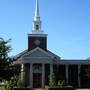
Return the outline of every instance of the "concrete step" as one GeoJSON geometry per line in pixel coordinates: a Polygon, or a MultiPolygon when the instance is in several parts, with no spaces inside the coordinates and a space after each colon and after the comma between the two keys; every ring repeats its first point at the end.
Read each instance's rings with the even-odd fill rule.
{"type": "Polygon", "coordinates": [[[34,90],[43,90],[45,89],[39,88],[34,88],[34,90]]]}

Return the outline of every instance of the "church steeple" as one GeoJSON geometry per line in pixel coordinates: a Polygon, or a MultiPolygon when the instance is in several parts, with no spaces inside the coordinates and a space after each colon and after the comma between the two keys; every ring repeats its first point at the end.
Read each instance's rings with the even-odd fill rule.
{"type": "Polygon", "coordinates": [[[32,32],[34,34],[42,34],[43,32],[41,29],[41,23],[42,23],[40,19],[39,12],[39,4],[38,0],[36,0],[35,9],[35,13],[33,21],[33,25],[32,32]]]}
{"type": "Polygon", "coordinates": [[[40,19],[39,10],[39,2],[38,1],[40,0],[36,0],[35,9],[35,14],[33,18],[33,22],[32,25],[33,23],[32,31],[29,35],[28,33],[28,49],[29,51],[37,47],[38,47],[44,50],[47,50],[47,34],[44,34],[41,27],[41,23],[42,23],[40,19]]]}
{"type": "Polygon", "coordinates": [[[39,12],[39,5],[38,0],[36,0],[35,12],[34,19],[35,20],[40,19],[39,12]]]}

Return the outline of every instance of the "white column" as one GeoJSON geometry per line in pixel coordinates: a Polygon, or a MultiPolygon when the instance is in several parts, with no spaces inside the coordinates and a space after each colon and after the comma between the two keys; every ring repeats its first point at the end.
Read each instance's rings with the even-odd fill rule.
{"type": "Polygon", "coordinates": [[[66,82],[68,85],[68,65],[66,65],[66,82]]]}
{"type": "Polygon", "coordinates": [[[45,78],[45,66],[46,65],[42,64],[42,88],[44,88],[45,78]]]}
{"type": "Polygon", "coordinates": [[[23,80],[24,74],[24,66],[25,65],[21,64],[21,80],[23,80]]]}
{"type": "Polygon", "coordinates": [[[50,64],[50,75],[54,74],[53,73],[53,64],[50,64]]]}
{"type": "Polygon", "coordinates": [[[81,65],[78,65],[78,85],[80,88],[80,69],[81,65]]]}
{"type": "Polygon", "coordinates": [[[30,87],[33,88],[33,64],[30,64],[30,87]]]}

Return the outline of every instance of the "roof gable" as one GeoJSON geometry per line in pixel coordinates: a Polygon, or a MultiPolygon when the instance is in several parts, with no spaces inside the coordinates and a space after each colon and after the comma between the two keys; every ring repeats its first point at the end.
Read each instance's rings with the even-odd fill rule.
{"type": "Polygon", "coordinates": [[[28,52],[24,55],[21,57],[38,57],[36,58],[40,57],[44,58],[43,57],[53,58],[53,56],[46,51],[45,51],[42,49],[38,47],[28,52]]]}

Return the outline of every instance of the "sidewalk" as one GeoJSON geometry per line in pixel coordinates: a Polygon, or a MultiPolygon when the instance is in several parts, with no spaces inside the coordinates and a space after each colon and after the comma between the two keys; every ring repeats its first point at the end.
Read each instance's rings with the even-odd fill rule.
{"type": "Polygon", "coordinates": [[[90,89],[74,89],[77,90],[90,90],[90,89]]]}

